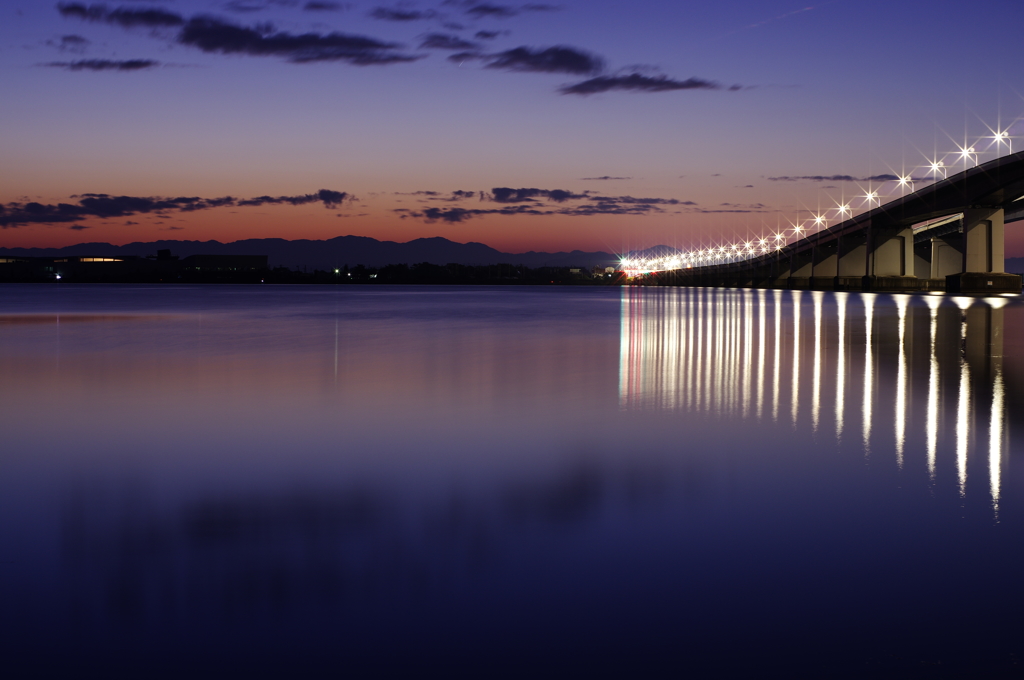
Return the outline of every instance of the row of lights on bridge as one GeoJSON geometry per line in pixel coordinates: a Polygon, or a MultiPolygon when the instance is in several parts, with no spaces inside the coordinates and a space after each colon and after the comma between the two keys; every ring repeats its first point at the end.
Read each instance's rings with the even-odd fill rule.
{"type": "MultiPolygon", "coordinates": [[[[799,239],[812,230],[818,231],[827,228],[830,220],[847,219],[853,216],[852,204],[838,201],[834,207],[814,214],[807,220],[792,222],[789,229],[756,240],[685,251],[666,256],[650,258],[621,258],[620,269],[631,276],[654,272],[741,261],[782,249],[787,243],[786,231],[792,231],[792,237],[799,239]]],[[[972,160],[977,166],[980,154],[975,145],[958,146],[958,151],[931,159],[928,164],[914,169],[924,168],[931,176],[926,181],[935,181],[940,177],[945,178],[948,167],[945,163],[951,154],[966,167],[972,160]]],[[[1004,146],[1012,154],[1012,140],[1008,130],[989,130],[993,133],[978,141],[990,140],[988,149],[995,145],[997,154],[1004,146]]],[[[913,192],[915,179],[912,172],[897,176],[894,185],[904,193],[908,188],[913,192]]],[[[870,188],[858,198],[863,199],[863,206],[869,208],[881,203],[879,192],[870,188]]]]}

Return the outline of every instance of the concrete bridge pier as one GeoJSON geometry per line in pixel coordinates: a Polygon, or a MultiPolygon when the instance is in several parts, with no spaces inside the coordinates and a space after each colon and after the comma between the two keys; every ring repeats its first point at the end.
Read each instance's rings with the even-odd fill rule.
{"type": "Polygon", "coordinates": [[[834,290],[848,290],[861,291],[863,284],[863,278],[867,268],[867,241],[866,232],[857,234],[840,236],[837,240],[837,268],[834,285],[834,290]]]}
{"type": "MultiPolygon", "coordinates": [[[[967,208],[963,214],[961,268],[959,273],[946,274],[946,292],[975,294],[994,293],[1020,293],[1022,289],[1021,276],[1004,272],[1004,212],[1002,207],[967,208]]],[[[933,253],[933,268],[935,265],[935,258],[933,253]]]]}
{"type": "Polygon", "coordinates": [[[793,253],[790,257],[790,272],[786,282],[786,287],[790,289],[806,290],[810,287],[811,279],[813,272],[813,249],[798,253],[793,253]]]}
{"type": "Polygon", "coordinates": [[[838,271],[838,240],[822,243],[819,239],[812,249],[812,256],[810,280],[810,288],[814,290],[833,290],[835,286],[835,281],[838,271]]]}
{"type": "Polygon", "coordinates": [[[866,291],[902,291],[919,290],[922,286],[915,275],[914,240],[912,227],[892,229],[880,229],[871,226],[867,228],[866,265],[862,289],[866,291]]]}
{"type": "Polygon", "coordinates": [[[963,238],[961,232],[940,237],[932,238],[929,245],[930,249],[929,278],[936,279],[944,279],[950,275],[961,273],[963,265],[963,238]]]}
{"type": "Polygon", "coordinates": [[[771,267],[771,280],[770,287],[775,288],[786,288],[788,279],[791,272],[790,256],[785,256],[780,253],[776,252],[773,256],[771,267]]]}

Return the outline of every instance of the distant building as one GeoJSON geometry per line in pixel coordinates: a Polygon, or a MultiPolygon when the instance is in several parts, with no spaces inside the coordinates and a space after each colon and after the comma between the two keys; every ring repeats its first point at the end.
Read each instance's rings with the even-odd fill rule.
{"type": "Polygon", "coordinates": [[[0,257],[0,281],[36,282],[49,281],[80,282],[121,282],[206,281],[242,282],[252,280],[257,274],[268,269],[268,255],[194,255],[181,259],[172,255],[169,250],[160,250],[155,257],[121,256],[116,257],[87,255],[55,257],[0,257]]]}

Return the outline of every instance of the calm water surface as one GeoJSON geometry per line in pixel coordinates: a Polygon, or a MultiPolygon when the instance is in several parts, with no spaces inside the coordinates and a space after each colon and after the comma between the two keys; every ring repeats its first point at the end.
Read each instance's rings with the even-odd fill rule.
{"type": "Polygon", "coordinates": [[[0,288],[0,653],[14,677],[367,677],[441,671],[473,677],[584,674],[623,677],[720,677],[742,673],[858,677],[1021,677],[1024,596],[1024,303],[1018,299],[699,289],[564,288],[6,286],[0,288]]]}

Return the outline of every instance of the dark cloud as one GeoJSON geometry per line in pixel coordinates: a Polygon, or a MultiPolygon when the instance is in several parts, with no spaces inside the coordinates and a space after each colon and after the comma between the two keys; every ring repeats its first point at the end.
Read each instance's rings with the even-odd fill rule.
{"type": "Polygon", "coordinates": [[[897,181],[901,178],[892,174],[881,174],[865,177],[856,177],[849,175],[830,175],[826,176],[822,175],[808,176],[790,176],[768,177],[767,179],[771,181],[786,181],[791,182],[800,181],[823,182],[876,182],[897,181]]]}
{"type": "Polygon", "coordinates": [[[489,17],[505,18],[515,16],[519,14],[519,10],[510,6],[485,4],[475,4],[464,9],[465,13],[476,18],[489,17]]]}
{"type": "Polygon", "coordinates": [[[237,201],[234,205],[243,206],[258,206],[266,204],[280,204],[301,205],[316,202],[322,202],[326,208],[333,209],[351,197],[347,193],[328,190],[321,190],[314,194],[291,196],[280,196],[276,197],[266,196],[237,201]]]}
{"type": "MultiPolygon", "coordinates": [[[[240,13],[248,13],[262,11],[274,5],[288,7],[293,7],[298,4],[297,0],[231,0],[227,2],[222,6],[229,11],[240,13]]],[[[308,3],[311,4],[336,4],[334,3],[308,3]]]]}
{"type": "MultiPolygon", "coordinates": [[[[421,211],[411,211],[407,209],[394,210],[403,217],[421,218],[428,222],[444,221],[450,223],[464,222],[475,217],[490,215],[548,216],[553,215],[583,216],[604,215],[630,215],[637,216],[663,212],[662,205],[685,206],[696,206],[695,202],[661,198],[636,198],[631,196],[609,197],[598,197],[557,190],[494,188],[490,194],[481,193],[479,197],[501,203],[521,203],[517,205],[493,209],[443,208],[427,208],[421,211]],[[563,207],[546,206],[538,202],[537,198],[545,198],[560,203],[573,200],[584,202],[563,207]]],[[[473,198],[474,192],[452,192],[464,198],[473,198]]]]}
{"type": "Polygon", "coordinates": [[[260,197],[255,199],[239,200],[229,196],[217,198],[183,197],[174,198],[113,196],[106,194],[88,193],[71,197],[78,199],[77,204],[61,203],[55,205],[33,202],[0,204],[0,227],[6,228],[33,223],[58,223],[75,222],[88,217],[110,218],[152,213],[161,218],[167,218],[169,211],[188,212],[227,206],[242,206],[261,205],[265,203],[285,203],[293,205],[322,202],[326,208],[333,209],[346,200],[353,199],[348,193],[322,189],[316,193],[298,196],[260,197]]]}
{"type": "Polygon", "coordinates": [[[759,203],[750,204],[728,203],[721,203],[718,208],[711,209],[693,208],[687,209],[687,212],[704,214],[723,213],[757,213],[770,212],[769,208],[763,204],[759,203]]]}
{"type": "Polygon", "coordinates": [[[400,45],[367,37],[337,33],[321,34],[314,33],[294,34],[275,30],[271,25],[263,25],[253,28],[241,26],[212,17],[200,16],[185,20],[182,16],[161,10],[151,9],[140,10],[121,8],[112,10],[103,5],[86,5],[78,3],[64,3],[58,6],[62,15],[115,24],[125,27],[140,26],[159,27],[182,26],[176,38],[178,43],[195,47],[207,53],[238,54],[282,57],[293,63],[304,63],[326,61],[344,61],[356,65],[385,64],[414,61],[422,57],[397,52],[400,45]]]}
{"type": "Polygon", "coordinates": [[[460,52],[449,56],[448,60],[452,62],[461,64],[463,62],[469,60],[479,60],[485,58],[485,56],[479,52],[472,51],[467,51],[465,52],[460,52]]]}
{"type": "Polygon", "coordinates": [[[70,62],[51,62],[42,64],[47,67],[61,68],[71,71],[135,71],[153,68],[160,65],[158,61],[146,59],[118,60],[89,59],[70,62]]]}
{"type": "Polygon", "coordinates": [[[731,213],[740,213],[744,214],[749,213],[765,212],[764,210],[748,209],[698,209],[691,212],[694,212],[704,214],[731,213]]]}
{"type": "Polygon", "coordinates": [[[575,206],[559,211],[558,214],[578,216],[587,216],[604,214],[613,215],[642,215],[654,212],[663,212],[654,203],[644,203],[624,204],[614,199],[590,199],[596,202],[575,206]]]}
{"type": "Polygon", "coordinates": [[[640,204],[647,205],[684,205],[691,206],[697,204],[692,201],[680,201],[676,199],[656,198],[638,198],[630,196],[622,196],[618,197],[589,197],[591,201],[608,201],[625,204],[631,204],[636,205],[640,204]]]}
{"type": "Polygon", "coordinates": [[[585,181],[611,180],[629,180],[633,178],[629,177],[625,177],[603,176],[598,177],[586,177],[581,179],[585,181]]]}
{"type": "Polygon", "coordinates": [[[721,85],[715,82],[697,78],[689,78],[682,81],[673,79],[666,76],[647,76],[636,73],[623,76],[600,76],[571,85],[563,86],[559,91],[563,94],[589,95],[614,90],[621,90],[645,92],[656,92],[699,89],[708,90],[717,90],[722,89],[721,85]]]}
{"type": "Polygon", "coordinates": [[[517,6],[501,5],[486,3],[479,3],[472,0],[460,2],[448,2],[444,4],[457,4],[462,6],[464,13],[475,18],[510,18],[525,12],[546,12],[559,10],[556,6],[544,4],[529,4],[517,6]]]}
{"type": "Polygon", "coordinates": [[[172,27],[184,25],[185,21],[181,15],[159,9],[141,9],[121,7],[114,9],[109,9],[104,4],[60,3],[57,9],[62,16],[78,18],[88,21],[108,23],[128,28],[135,27],[172,27]]]}
{"type": "Polygon", "coordinates": [[[386,64],[413,61],[421,57],[403,54],[395,51],[400,45],[379,41],[371,38],[337,33],[321,34],[309,33],[296,35],[283,32],[265,32],[228,23],[212,17],[197,17],[189,20],[178,35],[178,43],[193,46],[207,53],[242,54],[253,56],[275,56],[282,57],[293,63],[304,63],[326,61],[344,61],[356,65],[386,64]]]}
{"type": "Polygon", "coordinates": [[[241,13],[248,13],[261,11],[267,8],[269,5],[265,3],[251,2],[245,2],[242,0],[234,0],[224,4],[224,8],[230,11],[241,13]]]}
{"type": "Polygon", "coordinates": [[[512,203],[532,201],[542,197],[557,202],[562,202],[573,199],[581,199],[586,198],[588,194],[575,194],[571,192],[559,189],[551,190],[545,190],[534,188],[526,188],[514,189],[506,187],[496,187],[491,190],[490,199],[500,203],[512,203]]]}
{"type": "Polygon", "coordinates": [[[441,221],[449,223],[459,223],[480,215],[544,215],[553,213],[536,209],[530,206],[517,206],[508,208],[494,209],[434,208],[427,208],[420,212],[409,211],[408,216],[424,219],[427,223],[441,221]]]}
{"type": "Polygon", "coordinates": [[[487,68],[529,72],[566,73],[581,75],[600,72],[605,65],[601,58],[578,49],[565,46],[558,46],[536,50],[523,46],[484,57],[488,60],[487,68]]]}
{"type": "Polygon", "coordinates": [[[92,43],[83,36],[73,34],[61,36],[58,41],[47,41],[47,44],[56,48],[63,52],[79,53],[83,53],[88,45],[92,43]]]}
{"type": "Polygon", "coordinates": [[[368,14],[373,18],[380,20],[396,22],[407,22],[425,20],[434,18],[437,14],[432,11],[423,11],[413,10],[393,9],[377,7],[368,14]]]}
{"type": "Polygon", "coordinates": [[[500,36],[504,32],[498,31],[491,31],[481,30],[476,32],[475,37],[481,40],[492,40],[500,36]]]}
{"type": "Polygon", "coordinates": [[[478,48],[477,44],[465,40],[457,36],[437,33],[433,33],[426,36],[420,46],[421,49],[467,50],[474,50],[478,48]]]}
{"type": "Polygon", "coordinates": [[[308,11],[337,11],[342,9],[342,4],[335,2],[308,2],[303,6],[303,10],[308,11]]]}
{"type": "Polygon", "coordinates": [[[72,225],[68,227],[68,229],[76,231],[82,231],[90,228],[92,227],[81,225],[72,225]]]}

